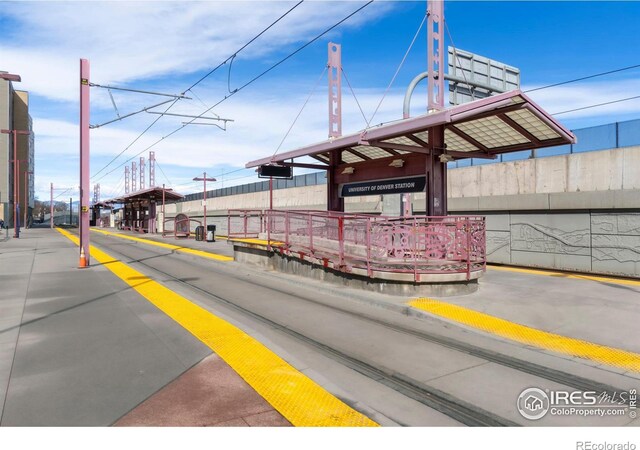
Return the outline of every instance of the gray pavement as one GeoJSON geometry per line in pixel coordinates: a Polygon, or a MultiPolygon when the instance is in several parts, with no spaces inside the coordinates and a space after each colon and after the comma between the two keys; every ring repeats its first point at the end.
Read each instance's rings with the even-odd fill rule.
{"type": "Polygon", "coordinates": [[[20,239],[13,239],[0,243],[0,282],[3,287],[0,299],[0,426],[76,425],[109,425],[211,352],[187,332],[126,286],[103,267],[95,266],[87,270],[77,269],[78,255],[77,247],[57,232],[47,229],[30,229],[23,232],[20,239]]]}
{"type": "MultiPolygon", "coordinates": [[[[296,331],[312,340],[361,359],[389,373],[399,373],[522,424],[534,425],[516,415],[514,399],[524,387],[558,388],[557,384],[487,361],[472,354],[458,352],[390,329],[384,323],[436,334],[622,388],[638,387],[638,374],[621,375],[611,370],[561,355],[545,353],[411,311],[403,298],[364,292],[235,263],[222,263],[157,247],[92,233],[93,243],[166,286],[245,330],[326,388],[384,425],[458,425],[456,421],[398,393],[279,331],[279,326],[296,331]],[[278,327],[262,323],[212,300],[211,294],[276,322],[278,327]],[[361,314],[376,319],[379,323],[359,319],[361,314]]],[[[148,422],[148,411],[158,410],[157,404],[173,404],[171,392],[189,392],[188,387],[169,383],[212,352],[99,264],[87,270],[77,270],[78,248],[59,233],[46,229],[25,230],[21,239],[0,242],[1,286],[0,304],[0,425],[110,425],[141,404],[130,424],[167,424],[171,414],[148,422]],[[158,391],[158,399],[141,403],[158,391]]],[[[623,339],[637,315],[635,305],[638,289],[596,282],[489,270],[477,293],[443,299],[517,322],[594,341],[633,350],[636,338],[623,339]],[[593,327],[597,314],[622,320],[593,327]]],[[[224,241],[213,243],[158,238],[165,243],[231,254],[231,246],[224,241]]],[[[539,421],[538,425],[626,425],[629,419],[582,421],[563,419],[539,421]]],[[[213,423],[199,417],[197,423],[213,423]]]]}

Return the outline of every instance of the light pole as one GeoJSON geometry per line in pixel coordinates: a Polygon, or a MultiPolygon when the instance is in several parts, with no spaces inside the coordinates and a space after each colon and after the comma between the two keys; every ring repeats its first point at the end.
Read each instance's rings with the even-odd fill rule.
{"type": "Polygon", "coordinates": [[[53,229],[54,227],[54,214],[53,197],[53,193],[54,187],[53,189],[53,184],[51,181],[50,186],[50,228],[53,229]]]}
{"type": "Polygon", "coordinates": [[[206,182],[209,181],[218,181],[214,178],[210,178],[212,177],[207,178],[206,173],[207,172],[203,172],[203,177],[195,177],[194,176],[193,181],[203,181],[204,186],[203,189],[203,200],[204,216],[203,221],[204,229],[205,237],[207,232],[206,223],[206,182]]]}
{"type": "Polygon", "coordinates": [[[17,144],[17,135],[29,135],[31,131],[25,130],[16,130],[2,129],[0,132],[4,134],[13,134],[13,167],[14,181],[13,185],[14,191],[14,221],[14,238],[19,238],[19,219],[18,215],[19,205],[18,193],[19,187],[18,178],[19,174],[18,169],[17,144]]]}
{"type": "Polygon", "coordinates": [[[33,171],[29,171],[25,170],[24,172],[25,184],[24,196],[25,196],[24,218],[24,220],[23,224],[26,229],[28,224],[27,219],[28,213],[27,215],[28,209],[28,176],[33,174],[33,171]]]}

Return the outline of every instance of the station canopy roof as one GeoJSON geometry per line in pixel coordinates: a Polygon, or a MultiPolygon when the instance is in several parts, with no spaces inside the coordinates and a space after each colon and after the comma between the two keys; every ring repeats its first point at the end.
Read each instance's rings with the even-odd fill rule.
{"type": "MultiPolygon", "coordinates": [[[[127,203],[153,199],[158,200],[162,200],[163,191],[163,187],[152,187],[134,192],[118,197],[101,202],[104,203],[127,203]]],[[[164,188],[165,201],[174,201],[182,199],[184,196],[176,192],[169,188],[164,188]]]]}
{"type": "Polygon", "coordinates": [[[272,163],[285,164],[301,157],[309,156],[321,162],[329,164],[329,153],[342,150],[342,162],[348,164],[410,153],[428,153],[429,129],[435,126],[445,125],[445,152],[455,159],[479,157],[491,158],[498,154],[576,143],[576,137],[540,107],[519,90],[515,90],[412,118],[404,119],[374,127],[361,132],[332,139],[309,146],[247,163],[246,168],[272,163]]]}

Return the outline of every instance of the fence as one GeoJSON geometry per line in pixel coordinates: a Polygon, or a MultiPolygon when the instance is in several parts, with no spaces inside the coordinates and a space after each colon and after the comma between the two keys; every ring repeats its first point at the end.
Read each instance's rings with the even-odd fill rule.
{"type": "Polygon", "coordinates": [[[464,273],[469,280],[472,272],[486,269],[486,252],[485,222],[483,217],[446,216],[442,217],[415,216],[403,218],[320,211],[294,211],[268,210],[263,212],[256,210],[229,210],[229,236],[254,237],[266,234],[268,246],[288,255],[309,256],[323,262],[324,266],[347,272],[357,268],[365,270],[369,278],[376,272],[413,273],[413,280],[419,282],[421,274],[449,274],[464,273]]]}

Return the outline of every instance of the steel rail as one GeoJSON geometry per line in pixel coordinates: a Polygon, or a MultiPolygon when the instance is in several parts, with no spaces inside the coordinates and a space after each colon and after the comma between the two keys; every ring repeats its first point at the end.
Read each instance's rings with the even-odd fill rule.
{"type": "MultiPolygon", "coordinates": [[[[148,262],[149,258],[143,258],[129,262],[140,264],[177,282],[201,293],[219,303],[317,349],[334,360],[369,378],[446,415],[468,426],[517,426],[518,424],[455,397],[443,391],[431,387],[411,378],[356,356],[351,355],[305,335],[260,314],[254,312],[230,300],[154,266],[148,262]]],[[[369,322],[457,351],[464,353],[551,381],[582,390],[590,390],[598,392],[615,392],[620,390],[605,384],[502,354],[439,335],[399,326],[369,316],[326,304],[299,294],[276,288],[259,283],[254,280],[248,281],[238,276],[231,275],[213,266],[209,268],[221,275],[228,276],[241,282],[257,285],[265,289],[280,293],[369,322]]],[[[129,258],[133,257],[123,254],[120,248],[118,252],[129,258]]]]}

